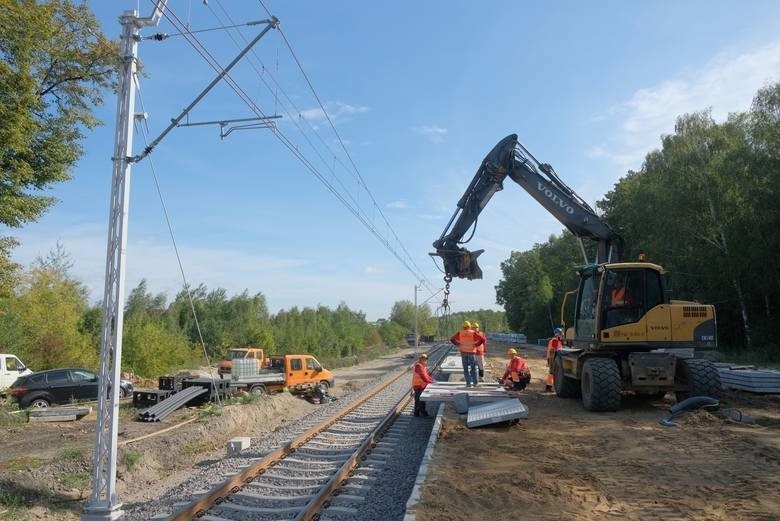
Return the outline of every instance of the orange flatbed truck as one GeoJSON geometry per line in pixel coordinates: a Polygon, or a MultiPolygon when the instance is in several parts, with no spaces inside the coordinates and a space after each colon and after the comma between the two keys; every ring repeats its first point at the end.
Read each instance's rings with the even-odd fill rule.
{"type": "Polygon", "coordinates": [[[318,386],[326,391],[334,385],[334,375],[326,369],[311,355],[291,355],[276,355],[268,358],[270,364],[266,366],[258,365],[256,369],[250,367],[238,369],[238,364],[234,364],[234,370],[231,375],[231,388],[238,390],[244,390],[258,394],[263,394],[287,389],[294,394],[307,392],[318,386]]]}

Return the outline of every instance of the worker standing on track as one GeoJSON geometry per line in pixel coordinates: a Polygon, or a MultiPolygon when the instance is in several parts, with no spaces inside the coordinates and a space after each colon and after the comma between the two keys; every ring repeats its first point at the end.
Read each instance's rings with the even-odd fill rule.
{"type": "Polygon", "coordinates": [[[554,378],[552,372],[552,363],[556,353],[558,351],[564,347],[562,339],[562,330],[559,326],[554,329],[554,335],[549,341],[547,347],[546,360],[549,370],[546,379],[546,391],[553,391],[554,378]]]}
{"type": "Polygon", "coordinates": [[[423,353],[419,355],[418,363],[416,362],[413,369],[412,384],[414,399],[414,416],[419,416],[428,417],[425,403],[419,399],[422,392],[429,383],[435,382],[435,379],[432,378],[427,371],[427,354],[423,353]]]}
{"type": "Polygon", "coordinates": [[[476,348],[483,343],[481,336],[477,336],[471,326],[470,321],[464,321],[461,329],[450,338],[451,342],[457,346],[461,355],[464,375],[466,383],[466,387],[477,386],[478,380],[476,361],[476,348]]]}
{"type": "Polygon", "coordinates": [[[475,335],[477,335],[482,339],[482,343],[476,347],[475,353],[478,370],[478,375],[480,380],[484,380],[484,371],[485,353],[487,342],[486,335],[480,331],[480,326],[478,322],[472,322],[472,326],[475,332],[475,335]]]}
{"type": "Polygon", "coordinates": [[[513,348],[508,348],[507,353],[511,357],[506,370],[503,376],[499,381],[505,388],[515,390],[523,390],[530,383],[531,377],[530,369],[528,368],[526,360],[519,356],[517,350],[513,348]]]}

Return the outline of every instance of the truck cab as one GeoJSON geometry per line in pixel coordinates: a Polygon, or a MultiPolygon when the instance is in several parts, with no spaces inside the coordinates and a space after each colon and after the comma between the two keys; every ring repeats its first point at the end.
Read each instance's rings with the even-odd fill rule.
{"type": "Polygon", "coordinates": [[[12,354],[0,354],[0,393],[4,393],[7,388],[18,378],[32,373],[32,371],[23,364],[18,357],[12,354]]]}
{"type": "Polygon", "coordinates": [[[232,361],[238,359],[254,359],[258,360],[258,365],[262,368],[266,361],[263,348],[245,347],[242,348],[234,348],[229,351],[218,367],[218,373],[222,379],[223,378],[231,373],[232,367],[232,361]]]}
{"type": "Polygon", "coordinates": [[[270,370],[284,371],[284,385],[292,389],[303,384],[314,384],[329,388],[334,384],[334,378],[333,373],[326,369],[311,355],[280,355],[280,356],[270,356],[270,370]]]}

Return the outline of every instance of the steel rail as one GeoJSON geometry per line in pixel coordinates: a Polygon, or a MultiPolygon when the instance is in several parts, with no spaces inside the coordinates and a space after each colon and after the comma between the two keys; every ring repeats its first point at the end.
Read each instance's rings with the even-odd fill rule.
{"type": "MultiPolygon", "coordinates": [[[[171,516],[168,521],[191,521],[203,516],[210,508],[223,502],[231,494],[237,493],[245,486],[278,462],[346,416],[401,378],[408,375],[414,364],[412,364],[397,375],[327,419],[314,426],[235,475],[189,505],[171,516]]],[[[341,483],[352,467],[345,471],[345,467],[352,461],[356,462],[360,457],[353,454],[337,473],[323,488],[312,503],[317,502],[317,509],[311,508],[308,517],[302,519],[312,519],[332,493],[341,483]]],[[[383,429],[387,428],[412,398],[407,394],[385,418],[380,425],[383,429]]],[[[377,427],[357,450],[363,453],[371,446],[378,433],[384,432],[377,427]]],[[[444,357],[443,355],[433,367],[439,366],[444,357]]],[[[449,346],[445,346],[444,353],[448,351],[449,346]]]]}
{"type": "Polygon", "coordinates": [[[375,442],[396,419],[412,399],[407,393],[396,405],[383,420],[367,437],[336,473],[320,490],[306,506],[304,510],[295,517],[293,521],[309,521],[315,518],[322,508],[327,506],[327,502],[335,490],[341,487],[351,471],[357,466],[359,461],[369,450],[375,446],[375,442]]]}
{"type": "Polygon", "coordinates": [[[256,476],[263,474],[266,470],[301,446],[308,442],[315,436],[346,416],[401,378],[407,375],[413,366],[409,366],[398,374],[387,381],[349,406],[311,428],[243,470],[226,481],[182,510],[169,517],[170,521],[190,521],[202,516],[212,507],[224,501],[230,494],[239,492],[245,485],[252,482],[256,476]]]}

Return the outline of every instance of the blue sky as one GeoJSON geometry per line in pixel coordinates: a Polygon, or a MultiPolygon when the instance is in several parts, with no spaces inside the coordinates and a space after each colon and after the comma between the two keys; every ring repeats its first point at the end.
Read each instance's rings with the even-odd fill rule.
{"type": "MultiPolygon", "coordinates": [[[[540,161],[551,163],[563,180],[594,205],[628,169],[638,169],[646,152],[658,146],[660,135],[672,132],[676,115],[710,108],[717,120],[748,108],[756,89],[780,79],[780,3],[772,1],[605,2],[466,2],[462,1],[332,2],[267,0],[268,9],[281,20],[282,28],[377,204],[364,191],[278,31],[271,31],[231,75],[264,114],[281,113],[278,129],[357,208],[411,265],[417,266],[434,291],[442,286],[441,275],[428,255],[484,156],[500,139],[513,132],[540,161]],[[377,207],[392,225],[388,230],[377,207]]],[[[133,167],[127,259],[127,291],[146,277],[150,291],[174,295],[182,284],[151,170],[157,174],[189,282],[236,292],[264,293],[272,312],[296,306],[337,306],[341,301],[372,319],[388,316],[394,301],[413,299],[417,279],[267,130],[240,130],[221,140],[217,126],[176,128],[148,158],[133,167]]],[[[24,265],[61,243],[74,262],[73,274],[87,284],[93,302],[102,297],[116,100],[110,93],[98,113],[106,124],[87,135],[84,158],[73,171],[73,180],[50,190],[60,201],[38,222],[12,232],[22,243],[13,256],[24,265]]],[[[494,287],[500,279],[500,264],[514,250],[526,250],[563,227],[515,184],[507,184],[484,211],[470,249],[486,248],[480,259],[484,280],[452,282],[452,310],[496,308],[494,287]]],[[[153,139],[216,75],[181,36],[160,42],[144,40],[138,49],[144,68],[136,110],[148,113],[148,139],[153,139]]],[[[261,3],[248,0],[170,1],[171,13],[197,30],[267,18],[261,3]]],[[[231,89],[220,83],[191,113],[190,122],[250,117],[250,108],[231,89]]],[[[119,36],[118,15],[127,8],[150,14],[151,2],[89,2],[109,36],[119,36]]],[[[198,40],[225,66],[240,50],[225,30],[197,33],[198,40]]],[[[145,29],[142,34],[178,32],[165,18],[157,29],[145,29]]],[[[245,39],[255,36],[259,26],[241,28],[245,39]]],[[[137,129],[134,150],[141,151],[145,137],[137,129]]]]}

